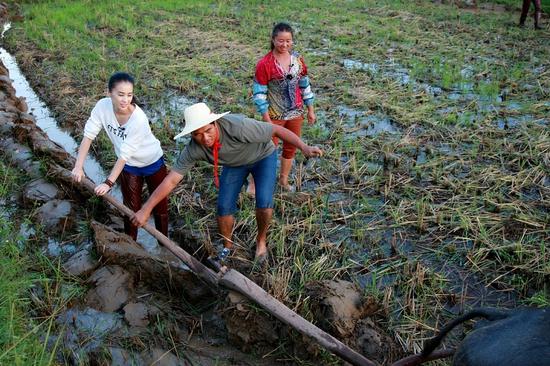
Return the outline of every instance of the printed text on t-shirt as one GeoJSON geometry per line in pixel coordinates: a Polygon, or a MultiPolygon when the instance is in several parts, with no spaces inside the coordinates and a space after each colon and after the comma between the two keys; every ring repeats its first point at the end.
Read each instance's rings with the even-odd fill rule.
{"type": "Polygon", "coordinates": [[[127,134],[125,132],[125,127],[120,127],[116,128],[110,125],[107,125],[107,129],[113,134],[118,137],[120,137],[124,141],[127,136],[127,134]]]}

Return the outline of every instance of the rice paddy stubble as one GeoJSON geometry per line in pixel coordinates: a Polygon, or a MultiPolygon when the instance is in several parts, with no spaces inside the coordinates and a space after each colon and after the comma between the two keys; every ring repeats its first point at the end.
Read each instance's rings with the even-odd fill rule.
{"type": "MultiPolygon", "coordinates": [[[[120,1],[115,9],[103,1],[85,15],[77,11],[84,3],[59,1],[60,7],[26,3],[27,21],[15,24],[7,40],[27,70],[36,70],[32,80],[63,122],[84,121],[91,104],[101,93],[110,69],[123,68],[136,73],[142,88],[137,92],[150,106],[162,102],[167,88],[198,100],[207,100],[214,108],[254,115],[252,104],[248,99],[255,60],[265,51],[271,23],[262,19],[284,19],[289,10],[296,10],[297,48],[305,54],[318,98],[319,125],[304,128],[306,141],[324,146],[326,157],[299,171],[300,192],[308,196],[306,204],[294,203],[287,196],[278,194],[270,245],[273,265],[264,274],[274,285],[268,289],[299,311],[303,288],[310,279],[346,278],[356,281],[358,273],[372,273],[376,284],[366,287],[386,304],[385,323],[405,349],[413,352],[448,313],[449,303],[456,302],[460,308],[476,303],[465,284],[461,293],[454,289],[458,281],[467,282],[432,264],[429,256],[435,252],[448,267],[461,263],[459,271],[475,274],[480,285],[516,292],[519,300],[542,304],[549,298],[544,284],[548,276],[548,239],[548,107],[544,104],[550,80],[543,61],[549,58],[548,36],[509,27],[517,20],[515,12],[480,12],[476,14],[447,5],[435,5],[430,2],[321,2],[314,8],[295,2],[282,2],[268,7],[238,3],[200,3],[157,1],[143,5],[120,1]],[[394,121],[399,133],[352,137],[344,119],[336,113],[335,104],[370,114],[379,113],[394,121]],[[415,246],[412,252],[397,257],[379,252],[377,258],[361,257],[368,242],[375,248],[382,243],[380,232],[396,230],[415,246]],[[506,130],[498,129],[497,117],[509,114],[532,115],[532,119],[506,130]],[[342,58],[378,66],[379,71],[346,68],[342,58]],[[356,204],[346,205],[326,200],[331,195],[351,193],[356,204]],[[44,88],[61,75],[68,77],[70,88],[44,88]],[[447,252],[447,243],[472,243],[468,249],[447,252]],[[395,274],[397,281],[378,287],[382,275],[395,274]],[[522,103],[521,111],[510,110],[508,101],[522,103]],[[373,219],[371,200],[382,200],[373,219]],[[126,14],[113,23],[104,14],[126,14]],[[322,46],[325,53],[316,55],[311,51],[322,46]],[[424,161],[418,163],[420,150],[425,152],[424,161]],[[86,91],[80,100],[77,91],[86,91]],[[338,241],[329,236],[338,232],[338,241]],[[346,244],[349,237],[356,245],[346,244]],[[440,88],[437,95],[429,91],[440,88]]],[[[187,223],[203,220],[199,228],[205,238],[214,236],[214,212],[216,192],[209,181],[211,168],[198,167],[173,200],[172,213],[187,223]],[[201,195],[200,205],[192,198],[179,199],[185,189],[201,195]]],[[[243,199],[234,236],[249,251],[255,234],[253,201],[243,199]]],[[[152,130],[162,136],[165,149],[175,154],[166,126],[179,126],[175,115],[153,123],[152,130]]],[[[481,304],[498,306],[499,300],[481,298],[481,304]]]]}

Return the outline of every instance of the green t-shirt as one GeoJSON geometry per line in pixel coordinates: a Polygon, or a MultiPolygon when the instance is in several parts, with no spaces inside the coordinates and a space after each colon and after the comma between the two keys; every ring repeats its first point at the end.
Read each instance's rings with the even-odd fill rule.
{"type": "MultiPolygon", "coordinates": [[[[273,127],[271,123],[260,122],[254,119],[248,118],[243,115],[229,114],[216,121],[219,128],[219,139],[221,146],[219,150],[218,161],[219,165],[225,165],[233,167],[252,164],[264,158],[273,153],[276,149],[272,141],[273,127]]],[[[201,145],[197,143],[192,139],[190,143],[181,151],[174,164],[172,170],[182,175],[188,169],[192,167],[196,161],[207,161],[213,164],[213,154],[212,149],[201,145]]]]}

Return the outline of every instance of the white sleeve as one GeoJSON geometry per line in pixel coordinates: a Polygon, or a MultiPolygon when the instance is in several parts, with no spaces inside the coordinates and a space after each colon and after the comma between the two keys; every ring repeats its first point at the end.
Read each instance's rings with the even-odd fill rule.
{"type": "Polygon", "coordinates": [[[84,136],[92,140],[98,135],[102,128],[102,118],[103,112],[102,114],[100,103],[98,102],[93,109],[89,118],[85,125],[84,130],[84,136]]]}

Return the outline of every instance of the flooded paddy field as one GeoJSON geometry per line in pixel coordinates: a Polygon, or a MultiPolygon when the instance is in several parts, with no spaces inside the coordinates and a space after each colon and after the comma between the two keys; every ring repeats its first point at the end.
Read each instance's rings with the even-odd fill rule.
{"type": "MultiPolygon", "coordinates": [[[[257,4],[242,2],[192,2],[161,0],[146,2],[24,2],[11,8],[13,20],[2,45],[10,53],[58,128],[65,133],[59,142],[71,156],[93,105],[103,96],[109,74],[123,69],[137,76],[136,93],[152,124],[170,162],[184,144],[171,139],[183,128],[183,108],[198,101],[206,101],[215,111],[230,111],[258,118],[251,99],[254,64],[268,50],[271,25],[286,20],[297,30],[295,49],[305,57],[316,98],[317,124],[304,127],[304,140],[325,149],[323,158],[305,160],[299,153],[291,176],[297,192],[278,192],[270,241],[269,267],[258,270],[251,267],[255,233],[253,200],[243,194],[234,234],[240,249],[232,264],[286,305],[370,357],[382,363],[421,350],[422,342],[448,319],[476,306],[549,306],[550,240],[550,18],[543,18],[543,30],[517,28],[520,4],[512,1],[481,2],[473,9],[444,3],[387,1],[339,2],[257,4]],[[393,348],[373,350],[350,340],[365,330],[366,315],[358,318],[352,330],[336,329],[316,311],[317,284],[335,280],[354,282],[364,303],[375,303],[367,318],[393,348]]],[[[222,296],[198,296],[192,302],[171,296],[173,288],[135,279],[138,272],[125,272],[124,261],[113,259],[89,277],[125,279],[128,302],[98,305],[92,292],[101,280],[81,280],[51,325],[57,338],[47,341],[72,362],[133,358],[142,361],[168,350],[184,364],[214,364],[225,357],[234,357],[234,364],[338,364],[336,357],[303,345],[296,333],[281,339],[281,330],[263,313],[236,305],[222,296]],[[226,314],[236,307],[247,320],[241,323],[226,314]],[[124,318],[126,308],[138,318],[124,318]],[[139,313],[147,308],[147,325],[139,313]],[[257,357],[248,360],[241,351],[257,357]]],[[[198,255],[213,251],[216,240],[215,196],[210,167],[201,165],[190,171],[170,198],[171,238],[198,255]]],[[[62,262],[84,249],[98,259],[97,230],[90,223],[95,220],[120,230],[120,224],[97,199],[70,196],[79,224],[39,242],[45,257],[62,262]]],[[[94,144],[95,171],[109,170],[116,159],[105,135],[94,144]]],[[[32,215],[14,228],[35,239],[32,215]]],[[[6,195],[3,203],[16,211],[19,200],[6,195]]],[[[149,255],[160,255],[160,248],[147,247],[149,255]]],[[[28,108],[38,122],[47,118],[28,108]]],[[[21,80],[10,72],[15,88],[21,80]]],[[[29,108],[34,97],[26,96],[29,108]]]]}

